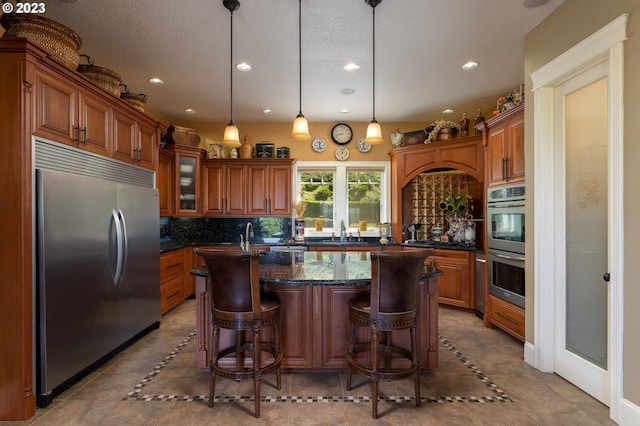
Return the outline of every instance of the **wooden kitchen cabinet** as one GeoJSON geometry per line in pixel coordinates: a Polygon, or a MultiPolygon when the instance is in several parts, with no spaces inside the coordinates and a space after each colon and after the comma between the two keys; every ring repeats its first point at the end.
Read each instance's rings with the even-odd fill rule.
{"type": "Polygon", "coordinates": [[[517,106],[487,121],[485,126],[481,126],[485,136],[486,154],[486,181],[488,186],[499,185],[510,183],[524,182],[525,176],[524,131],[524,102],[517,106]]]}
{"type": "Polygon", "coordinates": [[[39,136],[105,156],[110,156],[110,137],[112,114],[112,108],[88,92],[80,90],[77,85],[56,76],[42,69],[36,69],[35,91],[36,103],[36,110],[33,133],[39,136]]]}
{"type": "Polygon", "coordinates": [[[238,216],[245,216],[247,212],[247,195],[245,192],[247,185],[247,167],[244,163],[223,162],[219,160],[205,160],[203,163],[203,195],[204,201],[203,216],[225,216],[229,215],[238,216]]]}
{"type": "Polygon", "coordinates": [[[179,249],[164,253],[161,253],[160,259],[161,313],[164,314],[179,304],[187,298],[195,295],[195,277],[191,274],[191,270],[200,266],[203,264],[200,257],[193,253],[193,247],[189,246],[182,249],[179,249]]]}
{"type": "Polygon", "coordinates": [[[174,155],[173,165],[174,187],[173,201],[175,207],[174,216],[181,217],[196,217],[201,215],[201,160],[204,156],[205,150],[196,147],[186,146],[175,144],[167,144],[165,149],[174,155]]]}
{"type": "Polygon", "coordinates": [[[147,117],[132,113],[132,108],[106,92],[99,95],[74,82],[52,73],[47,69],[36,68],[35,94],[36,98],[36,110],[33,133],[38,136],[79,148],[93,153],[150,169],[155,169],[157,159],[156,130],[157,124],[147,117]]]}
{"type": "Polygon", "coordinates": [[[248,168],[248,183],[249,187],[248,196],[248,212],[250,215],[263,216],[290,216],[292,207],[291,200],[291,189],[292,185],[291,168],[291,161],[286,161],[279,164],[275,164],[271,161],[266,161],[263,163],[252,163],[248,168]]]}
{"type": "Polygon", "coordinates": [[[185,300],[184,286],[185,287],[185,258],[183,248],[169,252],[160,254],[160,264],[161,314],[164,314],[185,300]]]}
{"type": "Polygon", "coordinates": [[[291,191],[292,159],[246,160],[223,160],[213,159],[203,161],[203,192],[204,204],[203,215],[213,217],[225,216],[244,217],[291,217],[291,191]]]}
{"type": "Polygon", "coordinates": [[[165,149],[159,149],[158,160],[156,172],[156,184],[159,194],[159,209],[160,217],[170,217],[174,215],[175,211],[175,186],[176,182],[175,173],[175,156],[173,152],[165,149]]]}
{"type": "Polygon", "coordinates": [[[525,341],[525,310],[519,307],[492,295],[488,296],[487,311],[490,325],[496,326],[510,334],[523,342],[525,341]]]}
{"type": "Polygon", "coordinates": [[[439,281],[439,303],[466,308],[474,308],[474,285],[473,281],[474,273],[474,252],[466,251],[436,249],[433,255],[427,258],[427,262],[433,262],[436,268],[444,272],[439,281]]]}

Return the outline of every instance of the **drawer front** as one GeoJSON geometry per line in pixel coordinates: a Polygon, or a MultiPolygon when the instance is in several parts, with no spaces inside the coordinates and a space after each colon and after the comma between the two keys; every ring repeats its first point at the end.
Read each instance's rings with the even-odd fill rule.
{"type": "Polygon", "coordinates": [[[435,249],[433,255],[428,258],[432,260],[435,258],[439,258],[455,260],[459,260],[467,263],[470,257],[470,252],[458,250],[449,250],[435,249]]]}
{"type": "Polygon", "coordinates": [[[491,306],[490,313],[490,318],[491,322],[518,338],[524,341],[525,331],[525,319],[524,310],[503,300],[490,295],[491,306]]]}
{"type": "Polygon", "coordinates": [[[183,294],[184,282],[184,275],[179,275],[165,283],[161,284],[161,310],[162,314],[166,313],[166,312],[180,303],[184,300],[183,294]]]}
{"type": "Polygon", "coordinates": [[[178,250],[171,252],[162,254],[160,260],[160,275],[161,281],[176,274],[182,274],[184,271],[184,259],[183,250],[178,250]]]}

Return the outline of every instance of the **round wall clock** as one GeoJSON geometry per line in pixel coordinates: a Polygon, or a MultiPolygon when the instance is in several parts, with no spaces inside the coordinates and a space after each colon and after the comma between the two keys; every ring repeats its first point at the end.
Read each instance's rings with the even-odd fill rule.
{"type": "Polygon", "coordinates": [[[370,151],[373,145],[366,143],[364,138],[362,138],[358,141],[357,146],[358,150],[361,152],[365,153],[370,151]]]}
{"type": "Polygon", "coordinates": [[[326,143],[324,139],[320,138],[317,138],[312,141],[312,147],[314,151],[319,152],[323,152],[326,148],[326,143]]]}
{"type": "Polygon", "coordinates": [[[331,133],[331,137],[334,143],[341,145],[347,144],[351,141],[353,137],[353,133],[352,129],[348,124],[344,123],[338,123],[332,128],[331,133]]]}
{"type": "Polygon", "coordinates": [[[340,147],[336,149],[335,156],[337,160],[342,161],[346,161],[349,157],[350,153],[348,149],[345,147],[340,147]]]}

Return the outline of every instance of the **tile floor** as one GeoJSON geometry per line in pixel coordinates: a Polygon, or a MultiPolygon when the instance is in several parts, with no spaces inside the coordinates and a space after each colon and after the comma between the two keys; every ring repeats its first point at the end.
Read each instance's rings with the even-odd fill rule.
{"type": "Polygon", "coordinates": [[[482,328],[482,322],[473,313],[440,307],[440,367],[421,378],[422,407],[416,407],[412,399],[413,389],[411,379],[380,384],[379,420],[371,419],[370,388],[365,378],[354,376],[355,388],[348,392],[345,388],[345,374],[283,374],[281,391],[275,389],[275,375],[263,378],[260,419],[253,418],[252,383],[217,379],[216,406],[207,408],[208,371],[195,368],[194,300],[188,300],[163,317],[161,328],[151,332],[57,397],[48,408],[38,409],[31,421],[14,424],[69,425],[107,424],[112,425],[202,425],[207,424],[242,425],[253,424],[304,425],[486,425],[611,425],[606,407],[556,375],[540,373],[522,360],[522,344],[497,330],[482,328]]]}

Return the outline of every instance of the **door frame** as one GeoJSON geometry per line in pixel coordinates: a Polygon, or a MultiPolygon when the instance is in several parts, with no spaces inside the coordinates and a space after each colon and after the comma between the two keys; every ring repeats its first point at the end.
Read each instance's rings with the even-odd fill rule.
{"type": "Polygon", "coordinates": [[[554,94],[557,87],[567,80],[596,64],[606,63],[608,67],[609,161],[608,207],[609,223],[609,266],[612,279],[609,283],[609,333],[608,368],[611,380],[610,393],[610,417],[615,421],[619,420],[622,397],[623,299],[624,280],[623,271],[624,236],[623,231],[623,62],[623,43],[625,39],[628,14],[624,14],[595,33],[532,73],[534,104],[534,226],[535,232],[533,244],[534,292],[534,342],[525,344],[525,361],[544,372],[554,372],[555,343],[554,339],[555,283],[558,278],[557,249],[553,243],[557,230],[553,226],[553,215],[559,202],[554,192],[554,172],[559,166],[554,150],[554,140],[556,136],[554,125],[554,94]],[[547,206],[543,209],[535,209],[535,206],[547,206]]]}

